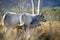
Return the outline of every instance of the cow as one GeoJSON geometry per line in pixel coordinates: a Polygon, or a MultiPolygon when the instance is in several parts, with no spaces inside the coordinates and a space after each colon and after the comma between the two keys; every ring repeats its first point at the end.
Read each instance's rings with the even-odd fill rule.
{"type": "Polygon", "coordinates": [[[34,0],[31,0],[33,5],[32,8],[32,14],[28,13],[23,13],[21,21],[25,24],[23,25],[26,25],[28,28],[28,30],[30,26],[36,27],[37,26],[39,22],[46,22],[46,18],[44,16],[41,11],[42,9],[42,7],[41,3],[42,5],[42,0],[39,0],[38,3],[38,11],[37,15],[35,11],[34,0]]]}
{"type": "MultiPolygon", "coordinates": [[[[13,12],[6,12],[3,16],[2,21],[2,25],[6,27],[7,29],[5,35],[7,35],[10,29],[14,28],[18,28],[19,27],[18,26],[23,28],[23,25],[24,25],[23,22],[20,21],[21,19],[22,14],[18,14],[13,12]]],[[[18,34],[18,29],[17,30],[17,36],[18,34]]],[[[23,29],[23,30],[24,30],[25,29],[23,29]]]]}
{"type": "Polygon", "coordinates": [[[32,15],[28,13],[24,13],[22,16],[22,17],[21,21],[24,22],[25,26],[26,24],[28,28],[31,27],[36,27],[39,23],[40,22],[46,22],[46,19],[43,14],[39,15],[32,15]]]}

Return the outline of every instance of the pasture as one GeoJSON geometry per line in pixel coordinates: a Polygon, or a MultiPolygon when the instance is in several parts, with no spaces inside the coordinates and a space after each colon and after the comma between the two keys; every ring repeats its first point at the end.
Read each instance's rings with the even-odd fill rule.
{"type": "MultiPolygon", "coordinates": [[[[44,8],[42,9],[42,13],[46,16],[47,20],[46,22],[41,22],[41,27],[40,24],[35,28],[31,28],[25,32],[23,34],[21,29],[19,29],[19,31],[18,40],[60,40],[60,7],[55,7],[57,8],[51,8],[47,9],[49,8],[44,8]]],[[[7,35],[7,40],[15,40],[16,38],[16,27],[15,29],[11,29],[7,35]]],[[[0,40],[5,40],[5,35],[4,35],[6,31],[6,28],[5,27],[1,25],[1,21],[0,23],[0,40]]],[[[0,13],[1,16],[0,17],[1,20],[3,13],[0,13]]],[[[29,12],[31,13],[31,10],[29,11],[28,10],[24,12],[29,12]]],[[[12,12],[20,12],[16,10],[17,11],[13,11],[12,9],[12,12]]],[[[22,10],[22,12],[23,12],[23,11],[22,10]]]]}
{"type": "MultiPolygon", "coordinates": [[[[19,31],[19,37],[18,35],[19,39],[18,37],[19,40],[25,39],[23,40],[60,40],[60,22],[58,21],[48,21],[44,23],[40,23],[43,25],[39,26],[35,27],[37,28],[31,28],[27,31],[23,33],[22,34],[22,30],[20,28],[19,31]]],[[[16,29],[11,29],[11,33],[10,31],[9,34],[6,35],[8,36],[7,39],[10,40],[15,40],[16,34],[16,29]]],[[[0,40],[4,40],[4,34],[6,29],[0,24],[0,40]]]]}

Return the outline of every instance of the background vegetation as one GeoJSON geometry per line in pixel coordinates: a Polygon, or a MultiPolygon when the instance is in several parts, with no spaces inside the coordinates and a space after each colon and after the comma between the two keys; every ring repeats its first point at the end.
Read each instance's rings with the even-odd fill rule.
{"type": "MultiPolygon", "coordinates": [[[[39,25],[36,28],[31,28],[23,33],[22,33],[22,29],[19,29],[19,33],[18,33],[18,40],[60,40],[60,7],[55,7],[55,5],[57,5],[58,4],[58,6],[59,6],[60,1],[59,0],[55,0],[53,2],[51,2],[48,0],[47,1],[46,0],[43,0],[43,3],[42,4],[46,1],[47,4],[49,5],[47,7],[44,7],[42,8],[42,12],[44,15],[46,17],[47,21],[46,22],[41,22],[41,23],[39,23],[39,25]],[[40,24],[42,25],[40,26],[40,24]],[[54,2],[54,3],[53,2],[54,2]],[[53,4],[52,3],[53,3],[53,4]],[[54,4],[54,5],[53,5],[54,4]]],[[[5,40],[5,35],[4,35],[6,31],[6,29],[5,26],[3,26],[1,25],[1,19],[2,19],[2,17],[5,14],[5,12],[16,12],[16,13],[19,13],[20,14],[24,12],[27,12],[32,14],[32,10],[31,10],[31,7],[32,5],[31,5],[31,1],[28,0],[0,0],[0,40],[5,40]]],[[[16,39],[16,32],[17,32],[15,27],[15,29],[11,29],[7,35],[7,40],[15,40],[16,39]]],[[[36,12],[37,12],[37,9],[36,9],[36,12]]],[[[36,1],[36,3],[38,2],[36,1]]],[[[36,4],[37,5],[37,4],[36,4]]],[[[44,4],[45,5],[45,4],[44,4]]],[[[37,6],[36,6],[37,7],[37,6]]]]}
{"type": "MultiPolygon", "coordinates": [[[[47,19],[48,20],[54,20],[52,21],[56,20],[54,21],[60,21],[60,7],[43,7],[42,12],[47,19]]],[[[22,10],[16,9],[12,9],[7,12],[15,12],[20,14],[24,12],[31,13],[32,13],[31,9],[22,10]]],[[[5,12],[0,12],[0,21],[2,17],[5,12]]],[[[37,13],[37,10],[36,11],[37,13]]]]}

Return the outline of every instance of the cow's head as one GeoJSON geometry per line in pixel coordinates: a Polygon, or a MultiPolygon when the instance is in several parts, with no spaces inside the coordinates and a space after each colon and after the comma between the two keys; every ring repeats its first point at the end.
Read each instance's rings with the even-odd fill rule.
{"type": "Polygon", "coordinates": [[[38,21],[42,22],[46,22],[47,21],[43,14],[39,14],[41,15],[36,15],[38,21]]]}

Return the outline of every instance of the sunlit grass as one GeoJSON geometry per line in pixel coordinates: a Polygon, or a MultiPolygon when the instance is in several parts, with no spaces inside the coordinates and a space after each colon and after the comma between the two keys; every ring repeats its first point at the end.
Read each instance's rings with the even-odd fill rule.
{"type": "MultiPolygon", "coordinates": [[[[43,22],[41,23],[41,26],[37,26],[37,27],[32,29],[31,27],[28,31],[25,32],[23,34],[19,32],[20,33],[19,39],[22,39],[22,38],[24,39],[27,40],[27,39],[30,39],[30,40],[42,40],[43,39],[44,40],[44,39],[49,39],[49,40],[60,40],[60,21],[47,21],[47,22],[43,22]],[[23,35],[22,37],[21,35],[23,35]],[[29,35],[30,35],[30,36],[29,35]],[[25,37],[24,36],[25,36],[25,37]],[[28,37],[29,36],[29,37],[28,37]]],[[[16,29],[12,29],[11,32],[9,33],[9,35],[7,33],[8,37],[7,38],[8,40],[14,40],[16,36],[16,29]]],[[[5,30],[4,30],[4,27],[2,25],[0,25],[0,39],[2,37],[2,39],[4,39],[4,37],[2,37],[2,36],[4,36],[4,32],[5,30]],[[3,35],[1,36],[1,35],[3,35]]],[[[21,30],[21,29],[20,29],[21,30]]]]}

